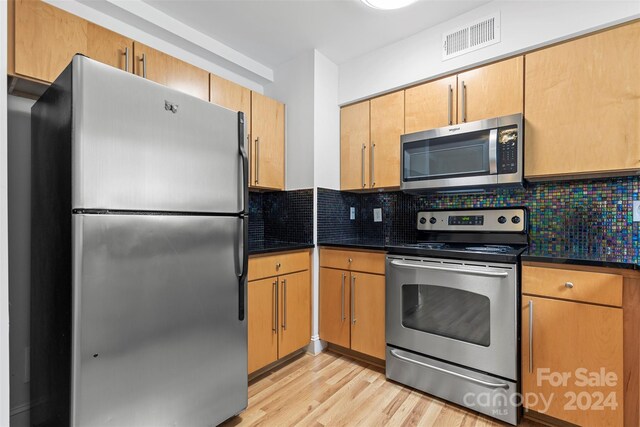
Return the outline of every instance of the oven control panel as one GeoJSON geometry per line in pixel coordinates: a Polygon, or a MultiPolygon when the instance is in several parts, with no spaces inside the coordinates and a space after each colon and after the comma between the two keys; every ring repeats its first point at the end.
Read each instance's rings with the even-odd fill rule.
{"type": "Polygon", "coordinates": [[[460,211],[422,211],[418,213],[417,224],[417,229],[425,231],[468,231],[491,232],[511,232],[522,233],[526,231],[527,222],[526,219],[526,211],[521,208],[512,208],[510,209],[468,210],[460,211]]]}

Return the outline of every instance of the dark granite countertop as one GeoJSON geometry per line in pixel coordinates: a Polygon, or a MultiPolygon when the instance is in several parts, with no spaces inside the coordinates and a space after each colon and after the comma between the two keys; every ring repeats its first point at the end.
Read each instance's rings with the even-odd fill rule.
{"type": "Polygon", "coordinates": [[[263,253],[278,252],[312,248],[316,245],[312,243],[288,242],[278,241],[274,241],[271,240],[267,241],[249,241],[249,255],[261,254],[263,253]]]}
{"type": "Polygon", "coordinates": [[[552,253],[544,252],[535,249],[529,248],[530,249],[521,255],[521,261],[542,262],[558,264],[577,265],[612,268],[628,269],[640,271],[640,267],[637,263],[603,259],[599,257],[581,254],[559,253],[552,253]]]}
{"type": "Polygon", "coordinates": [[[344,240],[338,240],[327,242],[318,242],[318,246],[342,247],[351,248],[361,249],[376,250],[385,250],[386,248],[384,241],[379,239],[346,239],[344,240]]]}

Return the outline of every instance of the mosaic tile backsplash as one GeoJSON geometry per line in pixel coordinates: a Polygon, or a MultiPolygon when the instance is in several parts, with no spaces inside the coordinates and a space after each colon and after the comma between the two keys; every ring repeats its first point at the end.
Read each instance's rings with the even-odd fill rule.
{"type": "Polygon", "coordinates": [[[493,193],[466,195],[442,195],[412,196],[400,192],[355,194],[323,189],[318,190],[318,243],[335,240],[340,236],[348,236],[352,238],[379,240],[385,244],[390,244],[416,241],[414,221],[417,210],[526,206],[529,210],[531,252],[539,255],[589,259],[607,261],[640,263],[639,225],[632,222],[632,202],[639,199],[640,176],[594,180],[535,183],[528,183],[526,190],[499,190],[493,193]],[[373,207],[381,207],[383,211],[383,223],[372,223],[373,207]],[[349,209],[344,206],[353,206],[354,201],[358,210],[357,221],[348,221],[349,209]]]}
{"type": "Polygon", "coordinates": [[[307,189],[300,190],[268,192],[249,192],[249,238],[251,242],[268,242],[313,243],[313,189],[307,189]]]}

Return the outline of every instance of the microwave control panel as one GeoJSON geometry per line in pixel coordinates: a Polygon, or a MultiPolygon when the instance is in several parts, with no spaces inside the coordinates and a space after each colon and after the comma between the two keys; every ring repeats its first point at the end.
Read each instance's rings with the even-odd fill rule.
{"type": "Polygon", "coordinates": [[[511,126],[498,129],[497,160],[497,169],[498,174],[505,174],[516,173],[518,170],[518,131],[517,126],[511,126]]]}

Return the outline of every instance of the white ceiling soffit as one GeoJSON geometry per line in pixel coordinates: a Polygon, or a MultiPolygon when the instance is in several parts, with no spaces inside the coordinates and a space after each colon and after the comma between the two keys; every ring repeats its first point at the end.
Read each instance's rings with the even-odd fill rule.
{"type": "MultiPolygon", "coordinates": [[[[239,64],[222,56],[223,52],[216,53],[173,32],[173,28],[166,28],[130,12],[114,3],[104,0],[42,0],[52,5],[145,44],[206,70],[256,91],[262,93],[264,85],[274,82],[273,70],[215,40],[211,40],[215,45],[225,47],[227,53],[233,53],[232,58],[236,60],[247,59],[239,64]],[[251,65],[257,63],[257,68],[251,65]]],[[[137,0],[122,3],[138,3],[145,4],[137,0]]]]}
{"type": "Polygon", "coordinates": [[[260,77],[269,81],[273,81],[273,70],[224,44],[192,28],[186,24],[172,17],[150,5],[142,1],[120,0],[104,0],[138,17],[156,25],[178,36],[183,39],[192,43],[251,72],[260,77]]]}

